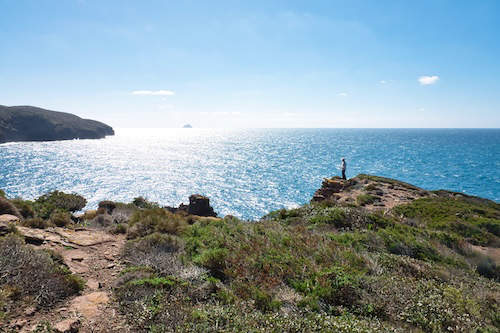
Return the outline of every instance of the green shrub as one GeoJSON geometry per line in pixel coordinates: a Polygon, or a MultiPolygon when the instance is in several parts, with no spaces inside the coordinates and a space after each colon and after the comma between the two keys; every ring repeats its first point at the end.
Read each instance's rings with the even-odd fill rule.
{"type": "Polygon", "coordinates": [[[179,273],[183,267],[180,261],[179,254],[183,249],[184,245],[182,240],[178,237],[174,235],[170,235],[155,233],[147,236],[129,241],[125,245],[121,256],[130,264],[134,266],[146,267],[150,267],[157,272],[168,275],[175,275],[179,273]]]}
{"type": "Polygon", "coordinates": [[[54,191],[41,196],[35,200],[33,207],[37,216],[43,218],[48,219],[52,213],[56,210],[61,210],[74,213],[72,212],[78,211],[82,209],[86,206],[87,202],[85,198],[77,194],[67,194],[63,192],[58,191],[54,191]]]}
{"type": "Polygon", "coordinates": [[[6,198],[6,197],[5,190],[4,192],[1,188],[0,190],[0,197],[5,198],[6,198]]]}
{"type": "Polygon", "coordinates": [[[219,278],[224,278],[225,260],[228,254],[228,249],[222,248],[212,248],[204,250],[197,256],[192,260],[197,264],[202,266],[210,270],[214,276],[221,277],[219,278]]]}
{"type": "Polygon", "coordinates": [[[98,203],[98,213],[101,214],[107,213],[108,214],[112,214],[113,211],[116,207],[116,203],[112,201],[106,200],[98,203]]]}
{"type": "Polygon", "coordinates": [[[315,224],[331,224],[338,228],[348,227],[352,226],[346,214],[345,209],[337,207],[332,207],[324,209],[319,213],[313,216],[309,220],[309,222],[315,224]]]}
{"type": "Polygon", "coordinates": [[[16,198],[11,200],[11,201],[16,207],[19,211],[23,218],[31,218],[35,217],[35,213],[33,207],[33,202],[32,202],[28,200],[23,200],[19,198],[16,198]]]}
{"type": "Polygon", "coordinates": [[[477,266],[477,272],[481,275],[488,278],[493,279],[500,282],[500,266],[498,266],[494,263],[492,259],[488,257],[487,257],[480,261],[480,262],[477,266]]]}
{"type": "Polygon", "coordinates": [[[159,207],[158,203],[154,202],[151,202],[144,198],[140,196],[133,199],[132,204],[136,206],[138,208],[144,209],[148,209],[159,208],[159,207]]]}
{"type": "Polygon", "coordinates": [[[109,232],[113,234],[126,234],[127,232],[127,225],[125,224],[117,224],[113,226],[112,226],[109,232]]]}
{"type": "Polygon", "coordinates": [[[21,225],[25,227],[41,229],[44,229],[53,225],[48,221],[38,217],[33,217],[35,218],[29,218],[22,221],[21,220],[21,225]]]}
{"type": "Polygon", "coordinates": [[[55,225],[58,227],[64,227],[72,223],[71,216],[70,212],[66,212],[58,209],[53,211],[49,219],[50,223],[55,225]]]}
{"type": "Polygon", "coordinates": [[[278,311],[281,305],[281,302],[274,300],[272,295],[265,291],[263,291],[259,289],[255,289],[254,292],[253,296],[255,303],[255,307],[261,311],[265,312],[278,311]]]}
{"type": "Polygon", "coordinates": [[[178,234],[187,228],[188,224],[185,217],[178,214],[174,214],[162,208],[139,210],[134,213],[129,221],[128,237],[131,238],[143,237],[156,232],[163,233],[178,234]]]}
{"type": "Polygon", "coordinates": [[[376,186],[376,185],[372,183],[373,184],[369,184],[366,186],[364,188],[365,191],[375,191],[380,189],[376,186]]]}
{"type": "Polygon", "coordinates": [[[356,200],[357,204],[362,206],[374,203],[378,198],[379,197],[368,194],[361,194],[357,196],[356,200]]]}
{"type": "Polygon", "coordinates": [[[12,202],[7,199],[3,197],[0,197],[0,215],[4,214],[8,214],[20,217],[21,215],[17,208],[16,207],[12,202]]]}

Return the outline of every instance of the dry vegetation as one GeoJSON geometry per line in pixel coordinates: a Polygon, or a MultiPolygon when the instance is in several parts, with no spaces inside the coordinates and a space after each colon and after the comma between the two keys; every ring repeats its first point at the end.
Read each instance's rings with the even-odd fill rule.
{"type": "Polygon", "coordinates": [[[177,331],[196,332],[219,331],[324,331],[357,332],[383,331],[468,332],[494,332],[500,329],[500,294],[498,268],[494,260],[471,250],[470,244],[498,247],[499,205],[488,201],[472,201],[467,198],[438,197],[419,199],[384,214],[365,211],[362,207],[345,207],[330,203],[310,204],[297,209],[276,211],[255,223],[242,222],[234,218],[188,220],[185,216],[172,214],[156,209],[141,210],[131,217],[128,236],[130,240],[123,253],[123,259],[130,266],[123,273],[116,289],[116,295],[124,312],[138,331],[165,332],[177,331]]]}
{"type": "MultiPolygon", "coordinates": [[[[340,203],[332,201],[308,204],[296,209],[274,211],[257,222],[245,222],[233,217],[219,218],[200,218],[171,212],[140,197],[129,204],[102,202],[97,211],[91,211],[76,219],[71,214],[74,207],[56,200],[10,201],[25,219],[22,224],[40,228],[52,225],[90,225],[104,228],[113,233],[126,233],[128,240],[120,257],[126,267],[116,281],[114,292],[122,312],[136,332],[294,332],[317,331],[348,332],[497,332],[500,328],[500,271],[497,258],[477,249],[498,249],[500,245],[500,206],[492,201],[440,191],[385,210],[367,210],[366,205],[377,197],[380,186],[376,184],[362,185],[357,201],[340,203]]],[[[0,314],[7,315],[25,301],[48,306],[79,290],[80,282],[67,272],[55,256],[28,248],[15,236],[0,238],[0,314]]],[[[369,180],[415,191],[420,189],[390,179],[374,177],[369,180]]],[[[68,202],[82,202],[77,198],[65,197],[68,202]]]]}
{"type": "Polygon", "coordinates": [[[69,296],[77,293],[84,287],[84,282],[76,276],[71,274],[60,257],[51,252],[43,250],[37,250],[25,244],[23,240],[14,234],[11,234],[0,238],[0,320],[15,314],[29,306],[44,307],[50,307],[69,296]]]}

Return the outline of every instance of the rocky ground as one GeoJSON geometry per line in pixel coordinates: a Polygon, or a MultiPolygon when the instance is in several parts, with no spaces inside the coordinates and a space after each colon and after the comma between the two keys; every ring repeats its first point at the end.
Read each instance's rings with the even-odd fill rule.
{"type": "Polygon", "coordinates": [[[36,312],[34,308],[26,308],[23,316],[16,318],[5,324],[6,329],[15,332],[49,331],[51,329],[57,332],[126,332],[130,331],[125,321],[120,315],[112,301],[112,290],[113,283],[122,268],[118,260],[120,251],[125,241],[125,235],[111,235],[101,230],[80,228],[75,230],[64,228],[33,229],[22,227],[17,227],[18,231],[24,236],[27,242],[38,248],[48,248],[60,254],[71,271],[86,280],[86,287],[80,295],[68,299],[52,310],[36,312]]]}
{"type": "Polygon", "coordinates": [[[361,175],[344,181],[341,177],[326,178],[323,181],[322,186],[314,195],[312,201],[318,202],[328,200],[336,202],[340,204],[360,204],[369,210],[388,210],[397,205],[408,203],[416,199],[426,197],[436,196],[438,195],[409,184],[391,179],[381,177],[365,175],[361,175]]]}
{"type": "Polygon", "coordinates": [[[85,206],[84,198],[57,192],[45,195],[32,202],[6,198],[0,190],[0,244],[16,260],[4,260],[0,268],[0,332],[184,332],[253,331],[418,332],[471,331],[492,332],[500,327],[499,309],[500,253],[500,212],[498,203],[449,191],[428,191],[397,180],[368,175],[359,175],[346,181],[336,177],[325,179],[309,203],[294,209],[273,211],[258,221],[249,223],[230,216],[218,219],[206,196],[192,195],[187,206],[163,207],[139,197],[127,204],[108,201],[101,202],[98,209],[81,215],[72,214],[85,206]],[[56,275],[34,274],[44,268],[19,270],[19,257],[31,264],[30,258],[38,258],[31,248],[52,253],[48,273],[58,270],[56,275]],[[46,306],[37,300],[29,276],[42,276],[45,280],[37,279],[35,284],[49,287],[57,301],[46,306]],[[85,282],[85,287],[60,295],[50,282],[60,278],[67,283],[75,278],[85,282]],[[16,297],[21,288],[30,289],[23,297],[16,297]]]}

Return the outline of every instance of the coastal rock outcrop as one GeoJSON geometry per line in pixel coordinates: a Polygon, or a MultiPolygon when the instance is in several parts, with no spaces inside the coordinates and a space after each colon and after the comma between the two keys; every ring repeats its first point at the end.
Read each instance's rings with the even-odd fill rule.
{"type": "Polygon", "coordinates": [[[194,215],[206,217],[215,217],[218,215],[214,211],[213,207],[210,206],[209,198],[199,194],[194,194],[189,197],[189,205],[181,204],[178,208],[172,207],[164,207],[168,210],[173,213],[180,212],[178,211],[183,211],[191,215],[194,215]]]}
{"type": "Polygon", "coordinates": [[[325,178],[320,189],[316,191],[311,201],[313,202],[330,201],[347,204],[356,204],[364,207],[368,209],[389,209],[395,206],[413,201],[414,199],[431,196],[437,196],[438,194],[428,191],[404,182],[388,178],[369,175],[361,174],[353,178],[345,180],[339,177],[325,178]]]}
{"type": "Polygon", "coordinates": [[[48,110],[30,106],[14,106],[10,107],[0,105],[0,143],[23,141],[49,141],[79,139],[99,139],[109,135],[114,135],[113,128],[103,123],[93,120],[83,119],[73,114],[48,110]]]}

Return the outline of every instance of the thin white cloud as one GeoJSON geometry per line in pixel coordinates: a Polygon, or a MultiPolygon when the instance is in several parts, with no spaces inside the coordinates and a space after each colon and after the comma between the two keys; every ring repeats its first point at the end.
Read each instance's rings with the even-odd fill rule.
{"type": "Polygon", "coordinates": [[[336,94],[341,97],[345,97],[348,96],[348,93],[344,92],[339,92],[341,93],[336,94]]]}
{"type": "Polygon", "coordinates": [[[139,95],[158,96],[170,96],[175,95],[175,92],[170,90],[158,90],[154,91],[150,90],[137,90],[132,92],[133,95],[139,95]]]}
{"type": "Polygon", "coordinates": [[[439,80],[439,76],[435,75],[431,76],[422,76],[418,78],[419,83],[422,85],[430,85],[434,84],[439,80]]]}
{"type": "Polygon", "coordinates": [[[380,80],[379,83],[381,84],[385,84],[388,82],[385,80],[380,80]]]}
{"type": "Polygon", "coordinates": [[[203,115],[220,116],[236,116],[241,115],[241,112],[235,112],[217,111],[211,112],[204,111],[198,113],[203,115]]]}

